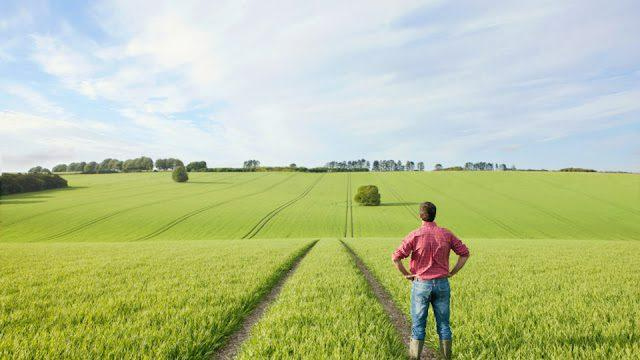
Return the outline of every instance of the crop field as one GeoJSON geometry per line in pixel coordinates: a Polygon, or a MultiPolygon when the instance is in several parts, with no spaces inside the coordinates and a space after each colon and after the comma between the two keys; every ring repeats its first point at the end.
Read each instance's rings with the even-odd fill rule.
{"type": "Polygon", "coordinates": [[[171,358],[202,357],[219,347],[247,313],[251,307],[310,242],[289,240],[271,240],[257,245],[257,240],[222,240],[213,242],[185,242],[8,244],[0,244],[0,358],[23,359],[46,358],[171,358]]]}
{"type": "Polygon", "coordinates": [[[274,358],[290,358],[298,354],[313,354],[314,358],[372,359],[401,358],[404,354],[402,343],[386,316],[381,306],[371,292],[342,244],[336,239],[323,239],[313,248],[292,277],[279,297],[262,320],[255,327],[251,337],[245,344],[239,359],[274,358]]]}
{"type": "MultiPolygon", "coordinates": [[[[452,326],[456,352],[462,358],[494,358],[499,357],[529,359],[544,358],[566,359],[571,358],[630,359],[640,356],[640,291],[637,285],[640,281],[638,266],[640,243],[627,241],[561,240],[514,240],[487,239],[467,241],[473,255],[464,269],[450,280],[452,292],[452,326]]],[[[398,239],[381,240],[349,239],[347,243],[388,290],[399,307],[409,314],[410,283],[399,278],[397,270],[390,265],[390,255],[398,244],[398,239]]],[[[434,348],[437,342],[434,319],[430,310],[427,327],[427,339],[434,348]]]]}
{"type": "Polygon", "coordinates": [[[2,197],[0,210],[3,242],[186,240],[239,238],[378,237],[402,236],[419,224],[415,215],[418,202],[429,200],[439,205],[438,222],[453,229],[462,237],[518,239],[640,239],[640,176],[628,174],[607,174],[444,172],[319,174],[259,173],[193,173],[191,182],[177,185],[164,173],[93,175],[68,175],[69,189],[2,197]],[[382,194],[382,207],[352,206],[350,199],[359,185],[377,184],[382,194]]]}
{"type": "MultiPolygon", "coordinates": [[[[437,223],[454,231],[470,248],[472,256],[464,270],[451,279],[454,353],[460,359],[493,358],[640,358],[640,270],[640,176],[633,174],[514,172],[416,172],[315,174],[274,172],[234,173],[189,173],[189,183],[174,183],[167,172],[87,175],[66,175],[70,188],[6,196],[0,198],[0,358],[209,358],[230,341],[278,281],[284,281],[281,291],[258,319],[235,355],[240,358],[404,358],[403,341],[340,239],[352,249],[391,296],[393,303],[408,317],[410,283],[400,277],[389,257],[403,237],[421,224],[416,215],[419,202],[430,200],[438,205],[437,223]],[[381,207],[363,207],[351,201],[359,185],[377,184],[383,197],[381,207]],[[295,270],[287,271],[297,259],[302,259],[295,270]]],[[[437,341],[431,316],[426,338],[433,349],[437,341]]]]}

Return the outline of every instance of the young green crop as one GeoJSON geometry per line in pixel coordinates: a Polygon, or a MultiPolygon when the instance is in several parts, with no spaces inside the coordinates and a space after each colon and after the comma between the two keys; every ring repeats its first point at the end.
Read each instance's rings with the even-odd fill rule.
{"type": "Polygon", "coordinates": [[[338,241],[326,239],[319,242],[302,261],[297,270],[287,282],[278,298],[252,330],[251,336],[241,349],[239,359],[264,359],[268,358],[289,359],[385,359],[404,358],[406,351],[398,335],[378,302],[342,244],[338,241]]]}
{"type": "MultiPolygon", "coordinates": [[[[460,359],[495,358],[517,358],[526,359],[555,358],[559,359],[576,358],[629,359],[640,355],[640,305],[637,285],[640,281],[637,265],[640,243],[627,241],[515,240],[477,240],[468,242],[472,255],[465,268],[451,280],[452,294],[452,322],[455,355],[460,359]]],[[[390,261],[391,254],[402,240],[358,239],[347,242],[388,290],[398,305],[409,315],[410,283],[401,277],[390,261]]],[[[432,347],[436,347],[437,339],[432,313],[430,309],[426,340],[432,347]]]]}
{"type": "Polygon", "coordinates": [[[67,175],[71,189],[5,196],[0,201],[0,242],[42,241],[85,241],[190,240],[250,237],[261,238],[300,238],[345,236],[364,237],[402,236],[416,226],[418,203],[429,199],[438,205],[438,220],[441,224],[454,228],[459,235],[478,238],[559,239],[640,239],[640,176],[632,174],[531,173],[513,172],[399,172],[393,173],[339,173],[319,174],[285,173],[191,173],[189,183],[177,184],[171,180],[170,173],[67,175]],[[375,208],[350,203],[357,187],[364,184],[376,184],[380,190],[383,203],[375,208]]]}
{"type": "Polygon", "coordinates": [[[310,245],[310,241],[276,240],[261,242],[254,240],[222,240],[213,242],[68,243],[50,244],[0,244],[0,358],[24,359],[43,358],[203,358],[220,346],[224,340],[240,323],[249,310],[283,273],[297,256],[310,245]]]}

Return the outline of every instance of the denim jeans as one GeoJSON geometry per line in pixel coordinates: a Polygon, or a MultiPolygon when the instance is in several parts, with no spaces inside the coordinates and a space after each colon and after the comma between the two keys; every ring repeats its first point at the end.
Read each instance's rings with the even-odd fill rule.
{"type": "Polygon", "coordinates": [[[411,296],[412,338],[418,340],[425,340],[425,330],[429,304],[432,305],[435,317],[437,330],[440,340],[451,340],[452,336],[450,325],[450,287],[448,278],[440,278],[442,279],[424,280],[414,280],[412,285],[411,296]]]}

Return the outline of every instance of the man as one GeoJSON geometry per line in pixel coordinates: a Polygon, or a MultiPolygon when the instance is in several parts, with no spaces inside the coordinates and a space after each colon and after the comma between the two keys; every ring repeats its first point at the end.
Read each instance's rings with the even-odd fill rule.
{"type": "Polygon", "coordinates": [[[450,288],[448,279],[457,273],[464,265],[470,255],[468,248],[451,232],[447,229],[438,227],[434,220],[436,216],[436,206],[430,202],[420,203],[420,217],[423,221],[421,227],[410,233],[392,255],[392,259],[398,269],[406,279],[412,281],[411,301],[412,334],[410,343],[409,354],[411,359],[419,359],[424,343],[426,322],[429,304],[433,307],[440,343],[440,354],[447,359],[451,358],[452,335],[450,327],[450,288]],[[449,258],[450,250],[454,251],[459,257],[457,262],[453,269],[449,271],[449,258]],[[401,260],[411,255],[410,266],[410,273],[406,270],[401,260]]]}

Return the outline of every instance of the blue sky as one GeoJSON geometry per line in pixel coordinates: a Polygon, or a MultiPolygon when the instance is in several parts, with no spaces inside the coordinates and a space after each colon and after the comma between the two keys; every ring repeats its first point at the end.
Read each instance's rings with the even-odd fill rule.
{"type": "Polygon", "coordinates": [[[31,166],[140,156],[177,157],[185,161],[206,160],[209,166],[239,166],[244,159],[255,158],[269,165],[287,164],[322,165],[325,161],[361,158],[426,161],[428,168],[439,162],[451,166],[470,161],[502,162],[524,168],[590,167],[602,170],[640,171],[640,4],[636,1],[350,1],[267,1],[105,1],[84,3],[76,1],[0,1],[0,166],[3,171],[24,171],[31,166]]]}

